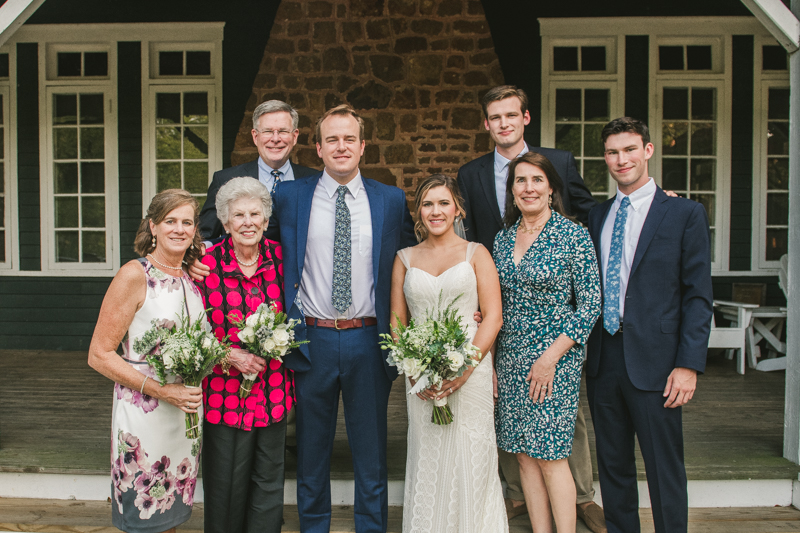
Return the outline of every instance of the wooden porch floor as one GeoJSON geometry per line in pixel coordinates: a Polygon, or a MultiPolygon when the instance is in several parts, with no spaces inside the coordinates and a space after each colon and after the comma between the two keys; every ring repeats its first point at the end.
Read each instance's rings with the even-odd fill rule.
{"type": "MultiPolygon", "coordinates": [[[[3,380],[0,398],[0,472],[95,474],[106,475],[109,471],[110,410],[113,390],[112,383],[87,366],[85,352],[25,351],[0,350],[0,374],[3,380]]],[[[784,400],[784,372],[763,373],[749,369],[745,376],[736,375],[733,362],[716,355],[710,358],[706,374],[700,377],[695,399],[684,409],[687,475],[691,480],[797,479],[800,467],[782,458],[782,443],[784,400]]],[[[405,474],[406,422],[404,388],[396,384],[393,389],[389,412],[389,479],[402,480],[405,474]]],[[[344,428],[342,411],[334,450],[332,478],[352,479],[351,459],[344,428]]],[[[294,477],[294,459],[288,454],[287,477],[294,477]]],[[[590,442],[594,445],[592,427],[589,423],[590,442]]],[[[584,411],[589,418],[589,406],[583,405],[584,411]]]]}

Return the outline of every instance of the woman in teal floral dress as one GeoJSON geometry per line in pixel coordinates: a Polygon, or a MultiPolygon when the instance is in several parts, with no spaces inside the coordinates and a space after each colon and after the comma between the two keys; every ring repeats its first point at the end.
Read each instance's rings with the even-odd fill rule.
{"type": "Polygon", "coordinates": [[[534,533],[551,532],[554,517],[558,531],[576,531],[576,490],[566,459],[571,453],[584,353],[584,344],[601,311],[600,283],[594,247],[587,230],[565,217],[561,199],[562,181],[549,161],[542,155],[529,152],[510,163],[506,192],[505,228],[495,237],[493,256],[500,276],[503,304],[503,326],[498,340],[497,361],[498,397],[495,419],[498,447],[516,455],[519,461],[523,489],[534,533]]]}

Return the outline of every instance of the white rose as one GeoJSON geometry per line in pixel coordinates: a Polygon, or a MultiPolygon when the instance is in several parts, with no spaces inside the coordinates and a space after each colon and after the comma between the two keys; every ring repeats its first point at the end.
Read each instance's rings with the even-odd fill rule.
{"type": "Polygon", "coordinates": [[[245,321],[246,326],[252,328],[258,323],[260,316],[260,314],[256,312],[247,317],[245,321]]]}
{"type": "Polygon", "coordinates": [[[253,342],[255,339],[255,333],[252,327],[246,327],[238,333],[238,338],[244,342],[253,342]]]}
{"type": "Polygon", "coordinates": [[[450,362],[449,367],[451,371],[456,372],[464,365],[464,359],[463,355],[459,352],[455,351],[450,351],[447,353],[447,357],[450,362]]]}
{"type": "Polygon", "coordinates": [[[202,344],[202,348],[207,350],[211,348],[213,346],[213,342],[209,336],[207,336],[203,339],[202,344]]]}
{"type": "Polygon", "coordinates": [[[276,343],[271,339],[266,339],[262,344],[262,349],[266,352],[272,352],[276,347],[276,343]]]}
{"type": "Polygon", "coordinates": [[[282,346],[277,347],[280,357],[283,357],[288,351],[288,346],[286,345],[282,346]]]}
{"type": "Polygon", "coordinates": [[[416,379],[415,375],[420,372],[419,364],[417,360],[412,358],[407,358],[402,360],[402,367],[403,371],[406,375],[416,379]]]}
{"type": "Polygon", "coordinates": [[[272,337],[277,345],[281,346],[288,345],[290,338],[289,334],[287,330],[283,328],[277,328],[273,333],[272,337]]]}
{"type": "Polygon", "coordinates": [[[174,356],[171,351],[166,351],[162,352],[162,357],[164,364],[167,369],[171,369],[173,367],[174,361],[174,356]]]}

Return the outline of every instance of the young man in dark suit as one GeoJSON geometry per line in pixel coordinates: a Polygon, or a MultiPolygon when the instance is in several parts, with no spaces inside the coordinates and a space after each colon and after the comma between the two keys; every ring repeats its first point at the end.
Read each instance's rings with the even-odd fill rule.
{"type": "Polygon", "coordinates": [[[589,338],[586,367],[588,395],[595,429],[599,473],[608,532],[617,533],[640,532],[634,435],[638,438],[646,471],[656,533],[686,533],[688,516],[687,482],[684,464],[681,407],[693,397],[698,372],[704,372],[712,311],[710,236],[707,217],[702,204],[687,199],[670,197],[649,177],[648,162],[654,151],[646,124],[636,119],[622,118],[610,122],[602,131],[605,159],[611,175],[618,185],[616,196],[591,210],[589,217],[589,230],[597,251],[603,289],[603,314],[589,338]]]}
{"type": "MultiPolygon", "coordinates": [[[[459,169],[458,181],[466,212],[464,222],[466,239],[481,243],[491,252],[495,236],[502,226],[502,217],[505,210],[506,181],[509,161],[529,151],[539,152],[551,161],[563,182],[562,198],[567,212],[586,224],[589,211],[597,204],[585,185],[576,167],[574,156],[569,151],[529,146],[523,139],[524,128],[530,121],[527,95],[523,90],[509,85],[492,88],[482,99],[485,125],[496,145],[495,150],[468,163],[459,169]]],[[[585,418],[579,409],[576,424],[573,450],[569,463],[577,489],[577,513],[594,533],[605,533],[603,510],[594,502],[593,475],[585,418]]],[[[527,512],[522,491],[517,461],[513,455],[498,449],[500,467],[508,486],[506,504],[509,519],[527,512]]]]}
{"type": "Polygon", "coordinates": [[[298,128],[299,117],[296,110],[284,102],[277,100],[271,100],[262,103],[254,109],[252,136],[259,153],[259,158],[243,164],[215,172],[207,194],[207,198],[200,215],[200,230],[204,240],[214,240],[223,234],[222,224],[217,218],[215,205],[217,190],[234,177],[252,177],[262,182],[273,194],[279,182],[306,178],[318,172],[317,170],[295,164],[288,160],[300,134],[298,128]]]}

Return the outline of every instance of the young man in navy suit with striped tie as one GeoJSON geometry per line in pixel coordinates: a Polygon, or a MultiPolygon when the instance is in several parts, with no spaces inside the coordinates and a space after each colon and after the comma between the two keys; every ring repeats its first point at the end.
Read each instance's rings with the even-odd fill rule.
{"type": "Polygon", "coordinates": [[[598,255],[603,285],[603,314],[589,338],[586,367],[588,396],[595,430],[599,473],[608,533],[633,533],[640,532],[634,436],[638,438],[645,465],[656,533],[686,533],[688,516],[687,482],[684,464],[681,407],[691,400],[696,387],[698,373],[704,372],[712,311],[712,292],[709,224],[703,205],[691,200],[669,196],[656,185],[647,168],[654,151],[646,124],[628,117],[611,121],[602,132],[605,158],[610,174],[617,183],[617,196],[590,210],[589,229],[598,255]]]}

